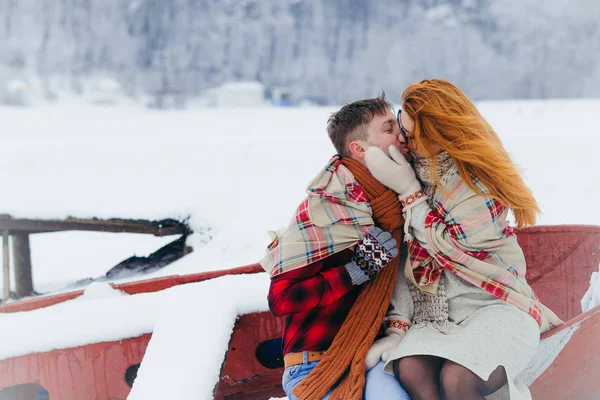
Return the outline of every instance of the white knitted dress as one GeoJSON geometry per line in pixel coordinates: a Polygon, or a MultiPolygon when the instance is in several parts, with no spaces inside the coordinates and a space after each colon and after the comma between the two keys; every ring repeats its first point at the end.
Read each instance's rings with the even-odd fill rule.
{"type": "MultiPolygon", "coordinates": [[[[432,296],[422,293],[399,272],[398,279],[394,293],[394,304],[411,304],[408,314],[413,314],[413,324],[386,362],[385,371],[392,374],[392,361],[403,357],[415,355],[431,355],[450,360],[467,368],[486,381],[490,375],[500,365],[505,367],[509,383],[487,399],[531,399],[529,388],[517,377],[534,357],[539,343],[540,329],[537,323],[531,316],[514,306],[465,281],[444,269],[437,296],[432,296]]],[[[423,242],[424,236],[424,215],[430,211],[426,202],[413,208],[411,220],[414,236],[423,242]]],[[[424,189],[430,192],[435,189],[426,183],[428,178],[417,168],[418,175],[423,182],[424,189]]],[[[441,169],[446,161],[441,154],[442,159],[438,161],[441,169]]]]}

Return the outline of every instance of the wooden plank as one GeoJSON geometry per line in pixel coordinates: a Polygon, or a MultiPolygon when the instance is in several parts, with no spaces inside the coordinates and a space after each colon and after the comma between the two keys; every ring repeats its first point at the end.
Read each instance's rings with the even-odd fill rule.
{"type": "Polygon", "coordinates": [[[7,230],[2,231],[3,243],[3,301],[5,302],[10,299],[10,273],[9,266],[10,268],[9,261],[9,234],[7,230]]]}
{"type": "Polygon", "coordinates": [[[0,230],[7,231],[11,234],[20,233],[34,233],[79,230],[80,231],[91,231],[121,233],[131,233],[152,234],[156,236],[165,236],[179,234],[189,234],[190,230],[186,224],[173,219],[168,219],[157,221],[114,219],[103,220],[101,219],[85,219],[69,218],[65,220],[47,220],[15,219],[5,215],[0,215],[0,230]]]}
{"type": "Polygon", "coordinates": [[[34,294],[32,278],[30,247],[29,236],[28,234],[13,234],[12,239],[13,256],[15,279],[15,291],[17,298],[20,298],[33,295],[34,294]]]}

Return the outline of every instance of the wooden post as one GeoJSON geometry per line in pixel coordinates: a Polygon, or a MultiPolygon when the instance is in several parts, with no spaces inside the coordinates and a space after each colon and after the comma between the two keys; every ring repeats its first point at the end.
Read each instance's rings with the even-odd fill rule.
{"type": "Polygon", "coordinates": [[[3,301],[5,302],[10,299],[10,273],[9,266],[10,268],[9,261],[9,236],[8,231],[2,231],[3,241],[3,301]]]}
{"type": "Polygon", "coordinates": [[[20,298],[32,295],[33,291],[32,273],[31,262],[29,235],[25,233],[12,235],[12,244],[15,280],[16,286],[15,291],[17,298],[20,298]]]}

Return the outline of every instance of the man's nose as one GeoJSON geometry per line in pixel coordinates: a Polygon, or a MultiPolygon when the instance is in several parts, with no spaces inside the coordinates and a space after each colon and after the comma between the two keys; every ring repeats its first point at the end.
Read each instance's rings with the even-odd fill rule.
{"type": "Polygon", "coordinates": [[[401,144],[406,145],[407,145],[407,143],[404,137],[400,132],[398,135],[398,139],[401,144]]]}

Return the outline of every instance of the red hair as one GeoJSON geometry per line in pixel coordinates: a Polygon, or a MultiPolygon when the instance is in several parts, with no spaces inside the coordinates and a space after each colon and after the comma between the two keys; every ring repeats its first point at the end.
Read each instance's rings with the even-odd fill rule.
{"type": "MultiPolygon", "coordinates": [[[[525,184],[520,174],[497,135],[464,92],[446,80],[438,79],[421,81],[408,87],[402,95],[403,109],[412,119],[415,124],[413,131],[415,145],[427,155],[434,155],[437,145],[449,153],[462,177],[477,178],[490,193],[483,193],[471,179],[464,179],[470,188],[480,195],[494,198],[513,211],[518,227],[534,224],[540,209],[531,191],[525,184]]],[[[438,169],[433,156],[432,172],[438,169]]],[[[439,188],[439,176],[435,176],[436,181],[439,188]]]]}

